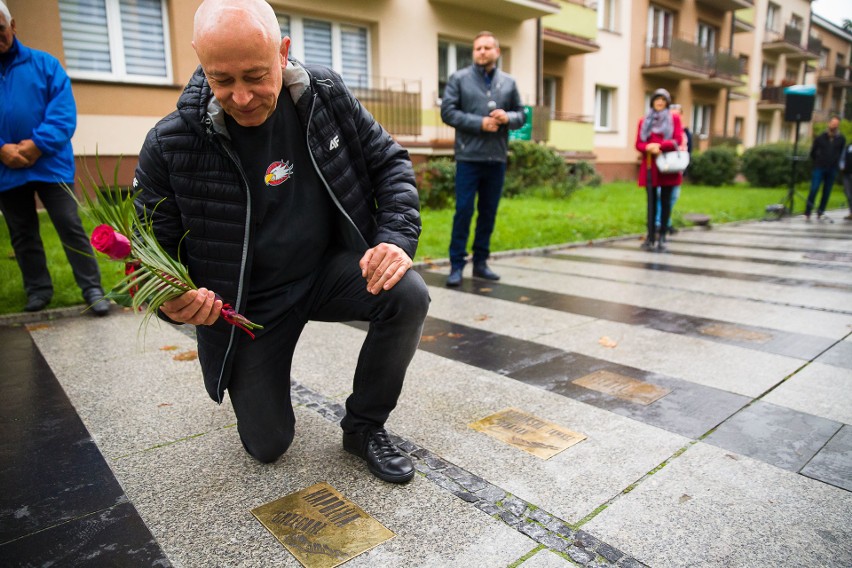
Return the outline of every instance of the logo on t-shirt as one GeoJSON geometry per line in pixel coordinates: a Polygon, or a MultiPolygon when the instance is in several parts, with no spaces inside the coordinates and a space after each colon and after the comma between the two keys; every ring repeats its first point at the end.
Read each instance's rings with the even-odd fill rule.
{"type": "Polygon", "coordinates": [[[294,167],[289,161],[285,162],[282,160],[273,162],[267,169],[265,177],[264,178],[265,184],[269,186],[277,186],[288,180],[293,174],[294,167]]]}

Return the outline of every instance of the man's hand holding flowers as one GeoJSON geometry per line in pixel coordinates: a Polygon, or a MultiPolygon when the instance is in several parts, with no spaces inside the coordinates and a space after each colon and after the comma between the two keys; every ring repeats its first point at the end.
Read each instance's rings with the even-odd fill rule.
{"type": "Polygon", "coordinates": [[[160,306],[160,310],[170,319],[175,322],[197,325],[212,325],[218,319],[223,307],[223,301],[217,297],[215,293],[204,288],[196,290],[191,290],[171,300],[166,301],[160,306]]]}

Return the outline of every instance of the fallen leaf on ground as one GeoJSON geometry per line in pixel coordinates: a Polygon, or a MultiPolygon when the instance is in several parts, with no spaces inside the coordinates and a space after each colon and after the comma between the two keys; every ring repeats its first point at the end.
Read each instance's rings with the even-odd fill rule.
{"type": "Polygon", "coordinates": [[[435,335],[424,335],[422,336],[421,337],[421,343],[425,343],[434,342],[438,339],[435,335]]]}
{"type": "Polygon", "coordinates": [[[173,360],[180,361],[189,361],[197,359],[198,355],[196,350],[190,350],[186,351],[176,354],[173,358],[173,360]]]}
{"type": "Polygon", "coordinates": [[[617,346],[617,342],[616,342],[608,337],[604,336],[599,339],[599,344],[605,347],[610,348],[614,348],[617,346]]]}
{"type": "Polygon", "coordinates": [[[456,339],[454,338],[460,338],[464,336],[464,334],[460,333],[453,333],[451,332],[446,335],[450,338],[456,339]]]}
{"type": "Polygon", "coordinates": [[[158,403],[158,407],[170,407],[174,405],[171,403],[160,403],[159,405],[158,403]]]}
{"type": "Polygon", "coordinates": [[[161,346],[160,350],[167,351],[173,351],[179,349],[179,347],[177,346],[171,345],[161,346]]]}
{"type": "Polygon", "coordinates": [[[44,323],[40,323],[38,324],[30,324],[26,325],[26,329],[29,331],[34,331],[38,330],[47,329],[51,327],[49,324],[44,323]]]}
{"type": "Polygon", "coordinates": [[[692,497],[691,496],[687,494],[683,494],[679,499],[679,503],[684,503],[692,499],[692,497]]]}
{"type": "Polygon", "coordinates": [[[518,298],[518,301],[522,302],[526,302],[530,301],[530,298],[526,296],[523,295],[518,298]]]}
{"type": "Polygon", "coordinates": [[[481,314],[474,317],[475,321],[484,321],[489,319],[491,317],[486,314],[481,314]]]}
{"type": "Polygon", "coordinates": [[[483,288],[485,287],[477,289],[481,292],[490,292],[494,290],[491,288],[483,288]]]}

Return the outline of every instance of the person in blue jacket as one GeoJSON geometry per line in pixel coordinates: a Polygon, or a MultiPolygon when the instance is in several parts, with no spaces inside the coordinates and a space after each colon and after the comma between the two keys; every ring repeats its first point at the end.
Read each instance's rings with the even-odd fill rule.
{"type": "Polygon", "coordinates": [[[27,301],[24,311],[34,312],[44,309],[52,299],[53,287],[41,238],[35,198],[36,194],[50,217],[65,248],[65,253],[87,304],[96,315],[107,315],[110,306],[104,299],[99,268],[77,210],[77,202],[63,189],[62,184],[73,185],[75,170],[71,138],[76,128],[76,109],[69,79],[58,60],[50,54],[26,47],[16,37],[15,22],[5,4],[0,1],[0,210],[8,227],[15,256],[22,274],[27,301]]]}

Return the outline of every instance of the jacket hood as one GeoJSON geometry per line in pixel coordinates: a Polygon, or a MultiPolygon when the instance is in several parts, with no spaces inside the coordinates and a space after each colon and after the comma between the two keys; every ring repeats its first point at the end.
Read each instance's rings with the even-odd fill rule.
{"type": "MultiPolygon", "coordinates": [[[[177,103],[177,108],[182,118],[195,130],[200,134],[210,135],[214,132],[230,138],[226,127],[223,108],[214,96],[201,66],[199,65],[184,90],[177,103]]],[[[311,77],[309,73],[297,60],[288,59],[288,63],[283,73],[283,84],[282,91],[286,89],[296,104],[310,87],[311,77]]]]}

